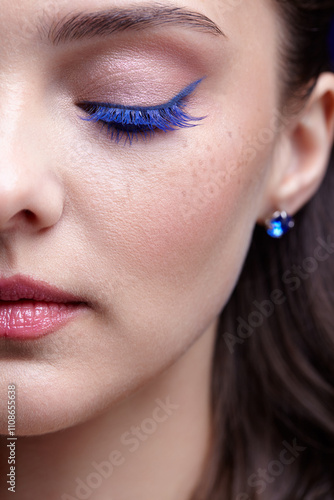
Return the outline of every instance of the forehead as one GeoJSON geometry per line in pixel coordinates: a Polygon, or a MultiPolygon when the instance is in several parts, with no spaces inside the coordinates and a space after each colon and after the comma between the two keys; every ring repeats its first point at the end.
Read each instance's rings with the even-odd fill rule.
{"type": "MultiPolygon", "coordinates": [[[[188,19],[189,25],[195,27],[197,14],[198,28],[204,30],[204,20],[198,16],[207,17],[207,30],[215,24],[222,30],[230,28],[234,30],[239,29],[241,34],[254,23],[258,30],[265,28],[265,22],[268,15],[276,17],[273,7],[273,3],[266,0],[253,0],[249,2],[245,0],[190,0],[185,4],[178,0],[164,0],[158,3],[152,0],[46,0],[38,0],[30,3],[23,0],[3,0],[1,9],[2,13],[0,24],[1,29],[4,33],[9,22],[12,29],[17,30],[17,34],[32,34],[37,29],[41,29],[44,35],[48,33],[48,28],[65,19],[70,14],[88,13],[106,11],[118,12],[120,16],[124,12],[142,12],[148,23],[160,14],[161,20],[164,15],[166,22],[173,24],[179,16],[179,25],[181,26],[182,10],[189,13],[188,19]],[[190,18],[191,14],[193,18],[192,23],[190,18]]],[[[184,15],[183,20],[185,26],[187,21],[184,15]]]]}

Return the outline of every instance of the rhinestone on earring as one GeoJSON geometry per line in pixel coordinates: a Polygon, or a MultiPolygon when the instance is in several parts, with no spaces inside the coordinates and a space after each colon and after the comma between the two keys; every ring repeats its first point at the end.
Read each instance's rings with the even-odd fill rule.
{"type": "Polygon", "coordinates": [[[294,219],[288,215],[286,211],[276,211],[271,218],[266,220],[265,224],[267,229],[267,234],[273,238],[280,238],[295,226],[294,219]]]}

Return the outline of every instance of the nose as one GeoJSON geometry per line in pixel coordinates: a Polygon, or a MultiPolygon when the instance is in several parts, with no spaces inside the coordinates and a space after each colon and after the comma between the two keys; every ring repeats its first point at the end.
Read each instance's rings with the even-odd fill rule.
{"type": "Polygon", "coordinates": [[[40,172],[33,173],[27,169],[22,168],[16,171],[10,167],[6,170],[1,168],[0,173],[0,233],[8,232],[18,229],[31,232],[40,230],[54,225],[60,219],[62,212],[62,195],[59,182],[50,175],[43,174],[40,172]]]}
{"type": "Polygon", "coordinates": [[[7,114],[6,120],[0,115],[0,236],[15,231],[35,232],[54,226],[62,215],[64,196],[63,187],[60,177],[52,167],[53,161],[46,143],[41,124],[37,127],[38,115],[34,125],[27,132],[22,116],[7,114]]]}

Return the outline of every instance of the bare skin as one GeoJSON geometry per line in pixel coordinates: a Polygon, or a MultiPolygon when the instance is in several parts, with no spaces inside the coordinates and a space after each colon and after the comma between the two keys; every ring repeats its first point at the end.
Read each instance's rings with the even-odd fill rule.
{"type": "MultiPolygon", "coordinates": [[[[79,317],[56,332],[33,341],[0,340],[0,376],[1,466],[7,471],[7,385],[14,382],[17,388],[17,445],[16,500],[89,498],[93,500],[148,500],[187,500],[200,477],[210,438],[210,377],[218,317],[235,286],[247,252],[254,227],[277,209],[284,209],[293,215],[314,195],[325,173],[334,130],[334,76],[323,74],[306,106],[294,117],[285,117],[284,126],[273,126],[280,113],[280,82],[278,74],[278,17],[270,1],[235,2],[190,0],[186,9],[208,16],[225,34],[221,35],[197,30],[190,26],[169,25],[51,46],[38,35],[37,23],[50,24],[74,12],[128,7],[127,1],[62,0],[58,2],[3,0],[1,7],[0,100],[0,276],[6,277],[22,273],[85,297],[88,306],[79,317]],[[165,103],[198,79],[203,79],[189,98],[188,109],[192,117],[206,117],[195,127],[157,133],[146,141],[140,137],[131,144],[113,141],[98,125],[80,120],[86,113],[75,104],[81,100],[110,102],[126,106],[155,106],[165,103]],[[265,142],[263,130],[271,133],[265,142]]],[[[0,484],[2,498],[12,498],[4,481],[0,484]]],[[[140,0],[131,2],[131,7],[141,7],[140,0]]],[[[184,5],[166,0],[166,6],[184,5]]]]}

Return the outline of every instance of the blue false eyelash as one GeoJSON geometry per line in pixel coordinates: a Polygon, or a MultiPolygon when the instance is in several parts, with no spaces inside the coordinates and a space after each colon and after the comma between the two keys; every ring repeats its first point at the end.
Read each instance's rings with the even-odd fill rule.
{"type": "Polygon", "coordinates": [[[108,130],[111,134],[111,138],[117,143],[124,137],[131,145],[134,139],[138,140],[139,135],[145,139],[158,131],[168,132],[180,128],[187,128],[199,125],[191,122],[203,120],[206,117],[193,117],[188,114],[186,110],[187,98],[195,89],[203,79],[203,78],[189,85],[170,101],[162,105],[147,107],[133,106],[131,107],[106,103],[83,101],[76,105],[82,109],[91,116],[87,117],[80,117],[82,120],[102,123],[102,127],[107,126],[108,130]]]}

